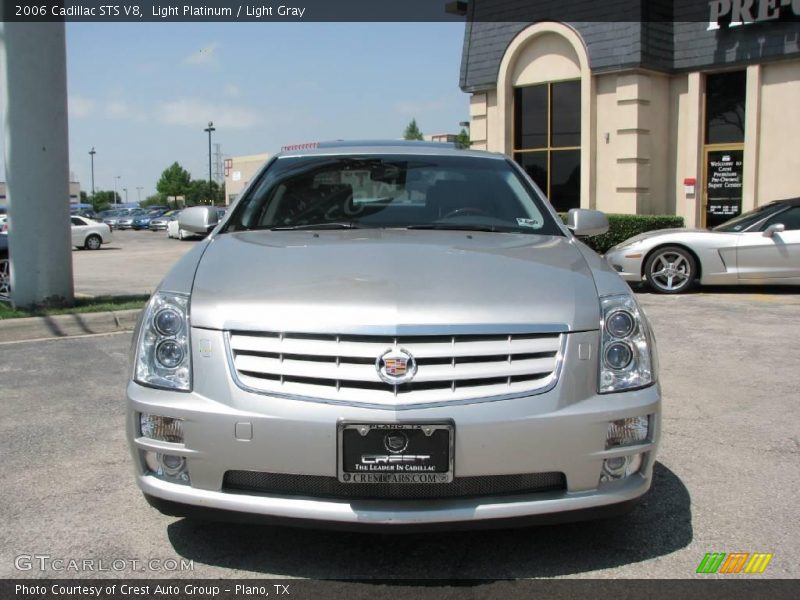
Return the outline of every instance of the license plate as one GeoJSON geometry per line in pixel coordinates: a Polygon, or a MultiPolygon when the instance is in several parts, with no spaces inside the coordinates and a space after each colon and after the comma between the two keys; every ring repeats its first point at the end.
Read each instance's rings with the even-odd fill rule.
{"type": "Polygon", "coordinates": [[[338,427],[338,480],[344,483],[410,483],[417,484],[450,483],[453,478],[454,426],[452,422],[428,423],[379,424],[373,423],[340,423],[338,427]]]}

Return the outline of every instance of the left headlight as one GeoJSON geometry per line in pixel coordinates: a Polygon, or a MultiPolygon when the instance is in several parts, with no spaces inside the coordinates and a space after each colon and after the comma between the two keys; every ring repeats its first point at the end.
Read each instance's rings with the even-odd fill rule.
{"type": "Polygon", "coordinates": [[[600,370],[599,393],[608,393],[644,387],[656,382],[657,365],[653,334],[646,319],[634,297],[630,295],[604,297],[600,299],[602,316],[601,329],[600,370]]]}
{"type": "Polygon", "coordinates": [[[180,294],[157,293],[149,301],[141,322],[135,360],[135,382],[147,386],[182,391],[191,391],[191,363],[188,314],[188,297],[180,294]]]}

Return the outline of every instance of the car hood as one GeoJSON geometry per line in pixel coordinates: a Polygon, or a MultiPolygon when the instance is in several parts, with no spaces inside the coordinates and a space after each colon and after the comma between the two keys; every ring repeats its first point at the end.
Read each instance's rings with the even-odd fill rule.
{"type": "Polygon", "coordinates": [[[668,229],[659,229],[645,232],[632,237],[619,244],[619,246],[632,244],[636,242],[650,239],[656,237],[675,234],[684,235],[693,235],[697,234],[704,235],[709,235],[718,234],[721,232],[714,232],[707,229],[677,228],[670,228],[668,229]]]}
{"type": "Polygon", "coordinates": [[[219,235],[209,242],[195,273],[191,302],[191,325],[202,328],[308,332],[366,332],[387,334],[429,327],[493,331],[558,331],[598,329],[599,308],[594,278],[584,259],[570,238],[516,234],[390,230],[343,231],[244,232],[219,235]]]}

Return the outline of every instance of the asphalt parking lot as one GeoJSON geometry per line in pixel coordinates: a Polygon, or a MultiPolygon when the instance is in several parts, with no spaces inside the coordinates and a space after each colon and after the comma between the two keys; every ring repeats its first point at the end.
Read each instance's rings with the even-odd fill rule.
{"type": "MultiPolygon", "coordinates": [[[[408,578],[500,579],[538,577],[653,578],[691,578],[706,552],[767,552],[775,555],[762,577],[796,578],[800,561],[800,536],[796,492],[800,487],[800,429],[796,415],[800,373],[800,289],[739,289],[720,289],[674,297],[638,294],[658,336],[664,404],[664,432],[653,489],[628,516],[605,521],[514,530],[402,536],[371,535],[194,522],[162,516],[148,506],[134,484],[124,433],[123,409],[130,333],[0,345],[0,449],[3,496],[0,511],[0,577],[129,576],[211,577],[408,578]],[[84,573],[15,569],[15,557],[36,554],[59,558],[111,560],[185,559],[193,561],[193,570],[167,573],[131,570],[84,573]]],[[[142,261],[168,264],[193,245],[147,232],[114,232],[121,249],[74,253],[79,290],[101,288],[80,278],[82,273],[101,271],[142,261]],[[138,242],[155,245],[149,250],[133,249],[138,242]]],[[[137,264],[135,276],[109,278],[108,290],[127,285],[126,293],[141,293],[161,277],[137,264]]]]}
{"type": "Polygon", "coordinates": [[[193,247],[197,240],[192,239],[183,241],[168,238],[165,231],[150,232],[152,231],[114,230],[112,238],[112,242],[95,251],[73,249],[73,270],[76,294],[93,296],[106,295],[148,294],[152,292],[174,262],[193,247]]]}

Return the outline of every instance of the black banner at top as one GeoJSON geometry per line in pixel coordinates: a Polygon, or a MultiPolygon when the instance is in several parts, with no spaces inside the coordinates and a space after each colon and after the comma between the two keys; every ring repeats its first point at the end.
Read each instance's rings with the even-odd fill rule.
{"type": "Polygon", "coordinates": [[[467,0],[157,0],[3,0],[0,20],[10,22],[78,21],[83,22],[205,22],[215,21],[240,22],[430,22],[435,21],[518,22],[553,21],[574,22],[707,22],[721,28],[785,21],[800,21],[800,0],[467,0]]]}

